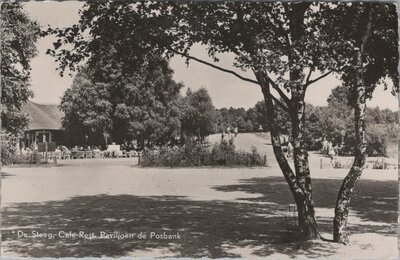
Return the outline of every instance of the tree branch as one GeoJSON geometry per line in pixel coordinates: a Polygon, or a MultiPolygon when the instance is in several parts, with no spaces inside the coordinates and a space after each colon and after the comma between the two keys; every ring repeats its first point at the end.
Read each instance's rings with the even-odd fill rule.
{"type": "Polygon", "coordinates": [[[270,97],[274,100],[274,102],[280,106],[284,111],[289,112],[289,108],[285,105],[278,99],[275,97],[270,93],[270,97]]]}
{"type": "Polygon", "coordinates": [[[242,76],[234,71],[220,67],[216,65],[206,61],[200,59],[185,53],[177,51],[172,49],[167,49],[170,51],[174,53],[182,56],[196,61],[203,64],[207,65],[211,67],[227,73],[231,74],[244,81],[259,85],[259,82],[255,80],[242,76]]]}
{"type": "Polygon", "coordinates": [[[311,75],[314,70],[310,68],[309,74],[308,75],[306,79],[306,84],[305,82],[306,86],[310,80],[311,75]]]}
{"type": "Polygon", "coordinates": [[[286,104],[287,105],[289,105],[290,101],[290,100],[282,90],[283,89],[280,89],[278,85],[267,75],[266,78],[267,79],[269,84],[271,84],[273,88],[277,91],[282,99],[286,104]]]}
{"type": "MultiPolygon", "coordinates": [[[[200,59],[185,53],[174,50],[169,48],[168,50],[169,50],[174,53],[193,60],[224,72],[232,74],[237,77],[245,81],[259,85],[261,84],[257,81],[249,78],[244,77],[237,73],[231,70],[226,69],[200,59]]],[[[289,111],[288,106],[288,102],[290,102],[286,95],[283,92],[276,84],[272,79],[267,76],[267,78],[269,82],[279,94],[283,100],[286,104],[286,105],[282,103],[279,99],[275,97],[271,94],[270,96],[283,110],[287,112],[289,111]]]]}
{"type": "Polygon", "coordinates": [[[312,84],[325,77],[332,73],[334,71],[330,71],[313,80],[308,80],[308,82],[306,82],[305,87],[306,87],[312,84]]]}

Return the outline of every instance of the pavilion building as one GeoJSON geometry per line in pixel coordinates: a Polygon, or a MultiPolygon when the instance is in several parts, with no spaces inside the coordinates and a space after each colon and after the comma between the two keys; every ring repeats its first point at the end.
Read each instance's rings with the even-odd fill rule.
{"type": "Polygon", "coordinates": [[[38,104],[30,101],[23,105],[23,111],[28,114],[29,118],[29,124],[28,128],[24,134],[24,143],[25,147],[37,147],[38,144],[44,142],[55,142],[57,146],[63,144],[64,140],[64,130],[62,127],[61,121],[63,116],[63,114],[58,105],[50,104],[38,104]]]}

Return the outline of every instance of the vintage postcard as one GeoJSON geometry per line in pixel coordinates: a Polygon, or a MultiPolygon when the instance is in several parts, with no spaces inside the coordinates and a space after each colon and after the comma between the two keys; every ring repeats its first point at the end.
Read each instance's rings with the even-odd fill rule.
{"type": "Polygon", "coordinates": [[[59,1],[3,2],[1,6],[1,249],[2,257],[40,258],[44,257],[221,258],[244,258],[283,259],[295,258],[362,259],[398,258],[398,94],[399,90],[397,6],[395,2],[227,1],[106,1],[59,1]]]}

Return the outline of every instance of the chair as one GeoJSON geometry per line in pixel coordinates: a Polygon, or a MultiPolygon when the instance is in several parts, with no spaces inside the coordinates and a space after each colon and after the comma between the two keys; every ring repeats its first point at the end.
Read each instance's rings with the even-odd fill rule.
{"type": "Polygon", "coordinates": [[[69,151],[63,151],[62,154],[62,159],[71,159],[71,151],[67,150],[69,151]]]}
{"type": "Polygon", "coordinates": [[[88,160],[88,158],[93,158],[94,156],[93,155],[93,151],[92,150],[89,150],[85,151],[85,156],[88,160]]]}
{"type": "Polygon", "coordinates": [[[62,155],[62,159],[70,159],[71,157],[71,152],[67,147],[63,146],[61,146],[62,155]]]}
{"type": "Polygon", "coordinates": [[[93,150],[93,158],[101,158],[101,151],[99,150],[93,150]]]}
{"type": "Polygon", "coordinates": [[[82,159],[86,158],[85,157],[85,152],[83,151],[78,151],[77,154],[77,158],[82,159]]]}
{"type": "Polygon", "coordinates": [[[133,150],[127,153],[127,154],[129,158],[133,158],[138,156],[137,152],[133,150]]]}
{"type": "Polygon", "coordinates": [[[78,157],[78,152],[80,151],[76,150],[72,150],[71,153],[71,158],[73,159],[77,159],[78,157]]]}

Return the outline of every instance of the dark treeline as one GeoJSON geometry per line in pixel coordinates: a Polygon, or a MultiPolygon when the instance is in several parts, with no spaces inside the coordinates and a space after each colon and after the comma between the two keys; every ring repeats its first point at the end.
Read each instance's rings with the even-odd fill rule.
{"type": "MultiPolygon", "coordinates": [[[[343,144],[347,154],[352,154],[351,148],[355,141],[354,126],[353,127],[354,115],[353,108],[350,106],[346,96],[347,92],[346,87],[338,87],[332,90],[332,94],[328,98],[328,106],[314,106],[310,104],[306,104],[305,131],[305,139],[308,150],[318,150],[322,148],[322,140],[325,138],[335,144],[339,145],[343,144]]],[[[367,138],[367,149],[369,155],[386,155],[386,147],[389,142],[396,142],[398,118],[398,111],[394,112],[388,109],[375,108],[366,108],[367,138]]],[[[255,106],[248,109],[240,108],[223,108],[217,109],[218,120],[217,121],[217,131],[220,132],[227,129],[237,127],[239,132],[252,132],[269,131],[269,124],[267,118],[267,110],[264,101],[259,101],[255,106]]],[[[290,121],[287,113],[282,110],[278,110],[278,120],[280,128],[282,134],[290,136],[290,121]]]]}
{"type": "Polygon", "coordinates": [[[75,77],[72,85],[65,93],[61,101],[60,108],[64,113],[62,124],[66,131],[66,141],[68,146],[100,146],[105,148],[112,143],[136,146],[141,149],[145,147],[182,144],[188,139],[204,140],[205,137],[215,132],[215,110],[210,96],[205,88],[194,91],[188,90],[184,96],[180,92],[183,85],[174,81],[172,77],[172,72],[166,60],[158,57],[151,57],[146,66],[142,66],[139,70],[132,70],[124,74],[118,71],[113,74],[99,75],[103,67],[89,69],[88,67],[83,68],[75,77]]]}
{"type": "MultiPolygon", "coordinates": [[[[260,101],[247,110],[243,108],[215,108],[207,89],[203,88],[193,91],[189,88],[184,95],[180,94],[183,85],[172,81],[172,72],[167,63],[159,62],[155,68],[146,70],[149,80],[127,84],[113,84],[95,81],[91,75],[83,70],[76,76],[72,87],[66,91],[60,107],[65,114],[63,124],[66,130],[68,142],[71,146],[76,145],[95,145],[104,147],[111,142],[119,144],[128,144],[134,141],[140,149],[146,147],[183,144],[190,140],[204,141],[207,136],[225,131],[237,129],[239,133],[252,132],[270,132],[270,126],[264,101],[260,101]],[[119,89],[120,94],[117,99],[115,92],[119,89]]],[[[308,150],[318,150],[322,148],[322,141],[325,139],[341,147],[344,154],[352,155],[355,142],[354,122],[354,113],[349,99],[348,88],[341,86],[334,88],[328,97],[328,106],[314,106],[306,103],[305,128],[305,144],[308,150]]],[[[398,119],[397,113],[388,109],[366,108],[367,136],[367,154],[372,155],[387,155],[386,150],[388,144],[395,142],[398,119]]],[[[287,136],[287,140],[291,140],[291,125],[288,113],[278,107],[277,112],[277,120],[281,134],[287,136]]]]}

